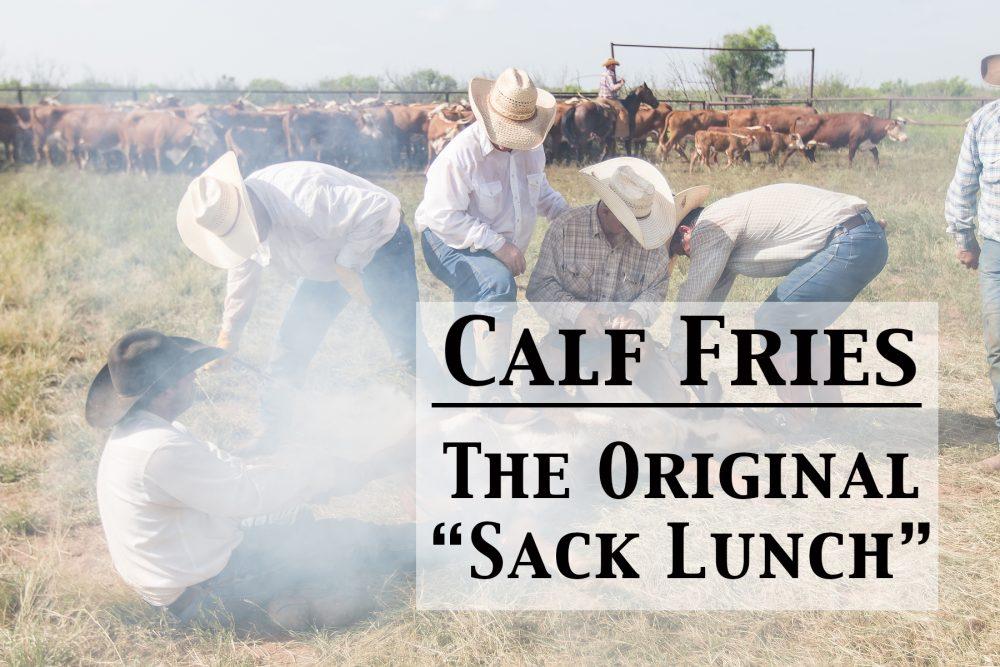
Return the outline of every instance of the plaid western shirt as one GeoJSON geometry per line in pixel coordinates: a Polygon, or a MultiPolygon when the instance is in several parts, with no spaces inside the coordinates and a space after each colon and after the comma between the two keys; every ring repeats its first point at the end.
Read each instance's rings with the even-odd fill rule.
{"type": "Polygon", "coordinates": [[[758,188],[722,199],[706,207],[700,215],[690,239],[690,265],[687,279],[680,289],[677,301],[687,302],[724,301],[737,275],[756,277],[775,277],[787,275],[797,263],[825,247],[834,227],[866,209],[868,204],[860,198],[801,184],[781,183],[758,188]]]}
{"type": "Polygon", "coordinates": [[[1000,99],[985,106],[972,116],[966,130],[954,176],[947,193],[945,212],[947,231],[953,235],[959,250],[968,250],[976,244],[973,218],[978,216],[981,232],[984,237],[996,241],[1000,241],[1000,99]],[[977,192],[980,196],[977,210],[977,192]]]}
{"type": "Polygon", "coordinates": [[[605,71],[601,76],[599,83],[598,98],[618,99],[618,90],[614,87],[618,82],[616,75],[609,69],[605,69],[605,71]]]}
{"type": "Polygon", "coordinates": [[[629,303],[647,326],[655,320],[666,297],[669,277],[669,259],[667,245],[651,250],[645,249],[626,231],[616,246],[611,247],[597,217],[597,204],[570,209],[555,220],[544,237],[538,261],[532,272],[526,294],[529,301],[535,303],[539,313],[555,326],[573,325],[588,302],[629,303]]]}

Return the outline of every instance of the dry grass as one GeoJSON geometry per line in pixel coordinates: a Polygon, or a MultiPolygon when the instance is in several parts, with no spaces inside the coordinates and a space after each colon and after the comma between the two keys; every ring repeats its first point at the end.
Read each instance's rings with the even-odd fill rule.
{"type": "MultiPolygon", "coordinates": [[[[173,229],[173,210],[187,179],[180,177],[137,178],[29,168],[0,177],[0,664],[127,663],[251,664],[264,662],[457,663],[879,663],[996,664],[1000,658],[1000,479],[979,473],[973,463],[996,450],[982,350],[975,276],[957,266],[942,220],[943,199],[961,136],[957,130],[915,128],[910,145],[885,147],[883,168],[876,173],[866,155],[849,171],[844,156],[826,155],[818,167],[796,164],[784,172],[762,167],[691,176],[678,160],[665,167],[675,188],[710,181],[717,196],[777,180],[794,180],[859,194],[890,222],[891,262],[865,295],[871,300],[938,301],[941,311],[941,397],[940,611],[932,613],[421,613],[399,608],[347,630],[304,635],[285,642],[246,641],[221,633],[184,633],[168,626],[116,579],[110,565],[96,515],[92,484],[103,436],[85,427],[81,412],[86,386],[112,339],[128,328],[145,325],[207,339],[214,337],[223,287],[223,277],[185,252],[173,229]]],[[[372,370],[355,362],[364,353],[390,364],[380,337],[360,335],[371,322],[352,306],[331,333],[314,367],[313,391],[349,390],[369,382],[372,370]]],[[[207,381],[213,404],[198,406],[188,420],[194,429],[227,447],[252,429],[254,378],[235,370],[207,381]]],[[[271,277],[248,332],[247,359],[262,364],[291,287],[271,277]]],[[[417,173],[377,179],[399,194],[410,213],[419,199],[424,179],[417,173]]],[[[557,167],[550,170],[550,181],[575,204],[592,199],[571,168],[557,167]]],[[[759,300],[771,289],[768,283],[738,282],[733,298],[759,300]]],[[[449,296],[418,260],[421,288],[427,300],[449,296]]],[[[529,254],[530,266],[541,238],[541,229],[529,254]]]]}

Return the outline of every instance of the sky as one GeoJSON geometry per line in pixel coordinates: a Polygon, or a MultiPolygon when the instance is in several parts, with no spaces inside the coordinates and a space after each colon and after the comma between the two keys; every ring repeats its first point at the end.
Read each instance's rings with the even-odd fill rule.
{"type": "MultiPolygon", "coordinates": [[[[979,84],[979,60],[986,54],[1000,52],[1000,2],[993,0],[840,1],[814,0],[679,2],[668,0],[593,1],[491,0],[414,0],[409,2],[261,0],[50,0],[6,3],[0,36],[0,77],[53,73],[64,83],[90,76],[119,83],[156,83],[162,86],[207,85],[225,73],[243,84],[256,77],[272,77],[300,87],[341,74],[399,74],[427,66],[463,79],[516,65],[549,83],[578,82],[593,88],[611,41],[687,45],[719,44],[723,35],[763,23],[771,24],[782,47],[815,47],[817,77],[837,73],[853,84],[871,84],[902,78],[913,82],[958,76],[979,84]]],[[[620,74],[630,81],[661,76],[665,70],[688,72],[702,52],[668,56],[661,52],[619,48],[620,74]]],[[[794,79],[808,73],[808,55],[788,55],[785,74],[794,79]]]]}

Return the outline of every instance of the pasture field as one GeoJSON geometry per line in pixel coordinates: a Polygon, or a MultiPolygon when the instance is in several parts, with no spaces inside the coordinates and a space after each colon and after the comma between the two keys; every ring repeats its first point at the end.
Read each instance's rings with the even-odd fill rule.
{"type": "MultiPolygon", "coordinates": [[[[127,663],[139,664],[366,663],[554,663],[765,664],[996,664],[1000,662],[1000,479],[980,472],[975,462],[996,451],[980,324],[976,275],[959,267],[943,221],[943,201],[960,143],[960,128],[913,128],[909,144],[883,144],[881,170],[875,171],[867,152],[848,170],[845,154],[821,154],[817,166],[794,157],[785,171],[761,165],[688,175],[687,165],[674,157],[664,167],[674,189],[708,181],[715,197],[779,180],[809,183],[865,197],[878,217],[887,218],[891,254],[887,268],[861,297],[869,300],[939,302],[941,327],[940,502],[940,608],[938,612],[654,613],[427,613],[395,607],[348,629],[299,635],[283,642],[245,639],[218,632],[175,630],[120,582],[111,566],[97,516],[93,484],[104,436],[85,425],[82,412],[85,391],[112,341],[127,329],[143,325],[214,341],[225,277],[190,254],[176,236],[173,214],[189,177],[178,175],[144,177],[31,167],[0,173],[0,664],[127,663]]],[[[353,304],[336,324],[312,368],[309,391],[321,396],[329,420],[350,409],[351,423],[341,424],[346,446],[363,447],[357,426],[378,418],[363,392],[398,384],[380,336],[366,335],[373,323],[353,304]],[[361,368],[362,352],[382,361],[361,368]]],[[[248,372],[233,368],[203,380],[208,397],[184,418],[193,431],[231,448],[253,429],[257,380],[248,372]]],[[[291,287],[270,275],[247,334],[243,357],[262,366],[291,287]]],[[[419,172],[372,176],[402,198],[410,222],[424,183],[419,172]]],[[[575,205],[594,200],[572,167],[558,166],[549,170],[549,181],[575,205]]],[[[374,491],[345,502],[347,513],[389,519],[401,511],[374,491]]],[[[423,299],[446,299],[450,295],[427,271],[418,246],[417,264],[423,299]]],[[[761,300],[772,285],[740,280],[731,299],[761,300]]],[[[527,258],[532,267],[546,224],[541,221],[527,258]]],[[[686,260],[680,259],[670,293],[683,281],[686,260]]]]}

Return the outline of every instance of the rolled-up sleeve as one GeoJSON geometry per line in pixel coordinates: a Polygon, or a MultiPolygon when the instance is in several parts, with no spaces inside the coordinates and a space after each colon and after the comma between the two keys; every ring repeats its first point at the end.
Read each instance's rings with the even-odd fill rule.
{"type": "Polygon", "coordinates": [[[262,267],[255,260],[250,259],[229,270],[227,274],[226,293],[224,304],[221,330],[232,342],[238,342],[250,318],[258,294],[262,271],[262,267]]]}
{"type": "Polygon", "coordinates": [[[469,214],[468,209],[471,201],[472,185],[469,176],[469,169],[464,169],[446,154],[441,154],[434,162],[428,171],[423,199],[416,212],[415,217],[418,227],[429,229],[452,248],[497,251],[504,245],[505,239],[484,222],[469,214]]]}
{"type": "Polygon", "coordinates": [[[176,433],[168,443],[160,447],[150,456],[145,469],[145,479],[181,503],[210,515],[239,519],[282,511],[299,505],[317,494],[322,486],[307,471],[279,465],[250,465],[186,434],[176,433]]]}
{"type": "Polygon", "coordinates": [[[957,247],[961,250],[968,250],[976,245],[974,221],[976,213],[979,180],[983,165],[980,159],[976,137],[977,126],[970,122],[965,133],[955,172],[947,193],[945,212],[948,232],[954,237],[957,247]]]}

